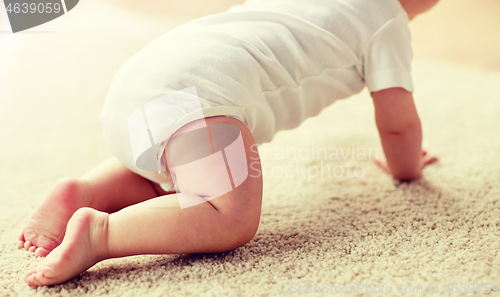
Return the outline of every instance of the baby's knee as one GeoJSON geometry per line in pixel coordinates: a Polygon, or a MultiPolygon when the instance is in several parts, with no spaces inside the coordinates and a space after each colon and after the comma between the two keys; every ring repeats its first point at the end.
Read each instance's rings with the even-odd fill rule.
{"type": "Polygon", "coordinates": [[[251,195],[261,195],[252,197],[248,195],[243,194],[243,197],[233,197],[231,202],[218,203],[219,208],[218,210],[224,218],[224,229],[225,237],[231,246],[229,249],[234,249],[244,245],[254,238],[259,226],[261,210],[261,201],[262,197],[261,194],[253,193],[251,195]],[[249,200],[248,203],[238,203],[241,198],[249,200]]]}

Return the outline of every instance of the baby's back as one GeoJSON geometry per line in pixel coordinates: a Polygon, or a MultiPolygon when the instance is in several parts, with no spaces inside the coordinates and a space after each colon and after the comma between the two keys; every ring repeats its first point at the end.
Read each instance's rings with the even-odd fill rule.
{"type": "Polygon", "coordinates": [[[406,15],[397,0],[306,0],[250,0],[242,5],[233,7],[228,12],[205,17],[188,23],[166,33],[135,55],[120,69],[111,87],[102,116],[105,134],[111,138],[121,137],[121,141],[107,139],[116,155],[127,159],[132,154],[123,147],[128,143],[127,122],[131,113],[145,104],[166,94],[193,86],[196,88],[205,115],[222,115],[235,117],[243,121],[250,129],[257,143],[269,142],[277,131],[297,127],[305,118],[317,115],[322,109],[338,99],[345,98],[361,91],[366,84],[379,85],[384,82],[367,80],[374,59],[365,56],[365,50],[371,43],[377,32],[393,23],[397,23],[396,29],[406,34],[406,15]]]}

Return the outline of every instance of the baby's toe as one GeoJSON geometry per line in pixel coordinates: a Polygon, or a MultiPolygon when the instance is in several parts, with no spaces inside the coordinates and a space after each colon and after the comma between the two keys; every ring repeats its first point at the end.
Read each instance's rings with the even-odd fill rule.
{"type": "Polygon", "coordinates": [[[19,241],[18,243],[18,247],[19,249],[24,248],[24,246],[25,242],[23,241],[19,241]]]}
{"type": "Polygon", "coordinates": [[[35,246],[31,246],[29,249],[30,252],[35,252],[36,248],[35,246]]]}
{"type": "Polygon", "coordinates": [[[38,270],[37,273],[36,277],[37,279],[46,283],[50,280],[55,278],[59,276],[60,272],[56,271],[52,265],[45,265],[43,268],[38,270]]]}
{"type": "Polygon", "coordinates": [[[29,250],[29,247],[30,249],[32,245],[30,241],[26,241],[24,244],[24,246],[25,250],[29,250]]]}
{"type": "Polygon", "coordinates": [[[27,281],[28,285],[33,286],[39,286],[41,285],[38,279],[37,278],[36,273],[34,273],[28,277],[27,281]]]}
{"type": "Polygon", "coordinates": [[[26,283],[30,286],[40,286],[45,285],[42,283],[44,278],[41,272],[36,270],[31,270],[26,274],[25,279],[26,283]]]}
{"type": "Polygon", "coordinates": [[[35,250],[34,255],[36,257],[46,257],[50,252],[46,249],[42,247],[39,247],[35,250]]]}
{"type": "Polygon", "coordinates": [[[34,278],[34,276],[36,272],[36,270],[32,269],[34,270],[29,270],[25,275],[24,279],[27,284],[30,285],[34,278]]]}
{"type": "Polygon", "coordinates": [[[31,286],[43,286],[53,284],[52,279],[55,278],[51,276],[53,276],[55,272],[53,271],[52,267],[48,266],[50,267],[37,268],[37,270],[27,277],[27,281],[26,282],[31,286]]]}

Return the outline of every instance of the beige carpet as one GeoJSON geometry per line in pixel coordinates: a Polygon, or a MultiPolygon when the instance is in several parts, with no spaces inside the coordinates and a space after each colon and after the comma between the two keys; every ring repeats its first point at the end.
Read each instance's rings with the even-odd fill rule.
{"type": "MultiPolygon", "coordinates": [[[[105,8],[94,10],[95,1],[83,1],[69,14],[33,30],[31,34],[0,34],[0,137],[1,141],[0,170],[0,296],[101,296],[178,296],[191,295],[272,296],[289,295],[308,286],[318,286],[329,291],[360,283],[373,289],[414,290],[418,296],[426,294],[430,284],[443,293],[446,283],[500,283],[500,231],[500,73],[470,69],[429,61],[417,60],[414,67],[415,97],[423,123],[425,148],[440,158],[440,163],[426,169],[424,178],[410,184],[399,184],[384,174],[369,160],[380,147],[374,124],[372,104],[367,93],[336,103],[294,131],[280,132],[272,143],[261,146],[266,178],[261,225],[255,238],[245,246],[229,253],[213,255],[140,256],[106,261],[64,284],[48,288],[31,289],[22,281],[23,273],[40,261],[16,247],[18,234],[25,221],[54,183],[63,176],[79,176],[111,154],[101,134],[99,115],[107,89],[114,74],[123,61],[161,33],[187,20],[136,15],[105,8]],[[423,294],[416,292],[421,285],[423,294]]],[[[369,295],[363,288],[357,293],[369,295]]]]}

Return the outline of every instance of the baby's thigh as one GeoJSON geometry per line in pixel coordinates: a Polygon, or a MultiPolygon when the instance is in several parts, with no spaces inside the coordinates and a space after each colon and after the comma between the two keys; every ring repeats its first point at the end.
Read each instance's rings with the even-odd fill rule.
{"type": "MultiPolygon", "coordinates": [[[[180,198],[181,207],[183,194],[201,197],[198,201],[207,201],[215,208],[229,217],[253,226],[258,226],[260,215],[262,196],[262,177],[259,156],[255,142],[251,133],[244,123],[234,118],[221,116],[207,118],[190,123],[174,134],[172,138],[168,141],[164,156],[167,165],[175,181],[180,198]]],[[[188,200],[186,207],[190,205],[188,200]]]]}

